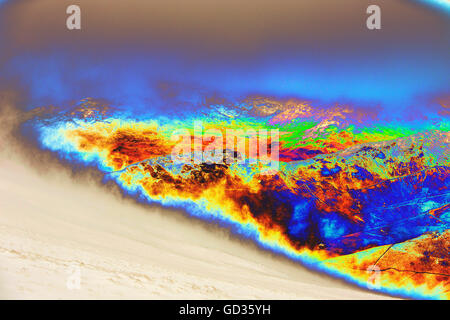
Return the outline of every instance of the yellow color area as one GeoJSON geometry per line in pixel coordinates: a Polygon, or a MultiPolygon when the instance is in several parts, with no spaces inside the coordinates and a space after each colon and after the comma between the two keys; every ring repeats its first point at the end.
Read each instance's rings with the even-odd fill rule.
{"type": "Polygon", "coordinates": [[[242,225],[250,224],[258,230],[259,240],[264,243],[278,246],[295,255],[305,255],[311,258],[319,260],[330,258],[331,254],[321,250],[313,251],[303,247],[296,247],[287,237],[284,230],[278,225],[273,222],[271,217],[265,215],[254,217],[247,205],[240,205],[236,198],[241,194],[257,194],[262,188],[256,179],[244,184],[241,179],[227,172],[221,178],[211,177],[201,171],[197,173],[202,175],[202,184],[198,183],[197,178],[190,177],[185,180],[161,168],[155,170],[155,168],[144,164],[128,168],[120,174],[120,180],[130,187],[141,186],[147,196],[155,200],[168,199],[202,201],[206,203],[206,210],[210,212],[218,211],[229,219],[242,225]]]}

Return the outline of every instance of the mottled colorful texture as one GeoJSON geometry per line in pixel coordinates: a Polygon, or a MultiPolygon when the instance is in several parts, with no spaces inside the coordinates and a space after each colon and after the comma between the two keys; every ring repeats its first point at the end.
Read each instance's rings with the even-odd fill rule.
{"type": "MultiPolygon", "coordinates": [[[[28,124],[36,131],[41,146],[57,153],[59,157],[88,166],[96,166],[105,174],[105,181],[113,180],[129,195],[147,203],[157,202],[165,206],[182,208],[192,216],[223,225],[238,235],[256,241],[261,247],[287,256],[309,267],[332,274],[364,287],[406,297],[448,299],[450,295],[450,230],[449,155],[448,110],[445,106],[413,121],[386,121],[378,112],[347,106],[319,107],[303,101],[254,98],[231,105],[211,105],[177,117],[136,115],[132,116],[117,109],[102,106],[93,99],[86,99],[70,111],[53,112],[33,118],[28,124]],[[248,153],[238,155],[245,162],[195,163],[175,164],[169,156],[177,142],[170,138],[176,130],[185,129],[192,134],[189,139],[194,145],[194,126],[200,120],[204,129],[267,130],[278,129],[280,153],[277,172],[264,172],[265,163],[249,164],[248,153]]],[[[212,140],[203,140],[200,144],[204,150],[212,140]]],[[[235,153],[224,146],[224,154],[235,153]]]]}

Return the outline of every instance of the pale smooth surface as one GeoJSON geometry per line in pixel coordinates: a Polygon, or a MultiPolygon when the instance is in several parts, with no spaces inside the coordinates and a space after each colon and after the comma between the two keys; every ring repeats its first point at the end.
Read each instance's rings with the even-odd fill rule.
{"type": "Polygon", "coordinates": [[[96,299],[282,299],[370,299],[387,298],[310,271],[299,265],[261,250],[250,243],[236,239],[217,227],[203,224],[168,210],[140,206],[129,200],[122,199],[93,183],[81,183],[63,172],[53,171],[39,174],[36,170],[11,157],[6,158],[0,154],[0,298],[5,299],[96,299]],[[70,285],[74,270],[80,270],[80,289],[68,289],[70,285]]]}

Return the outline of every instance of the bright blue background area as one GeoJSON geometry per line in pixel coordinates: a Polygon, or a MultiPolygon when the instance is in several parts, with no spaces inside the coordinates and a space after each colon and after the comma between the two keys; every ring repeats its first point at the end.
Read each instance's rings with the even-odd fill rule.
{"type": "MultiPolygon", "coordinates": [[[[149,110],[166,113],[204,104],[205,97],[223,97],[236,101],[254,94],[279,98],[297,98],[311,100],[321,104],[346,103],[362,107],[382,106],[394,115],[415,106],[428,106],[431,99],[448,94],[450,79],[450,46],[445,34],[426,43],[413,42],[385,43],[376,37],[354,47],[345,42],[335,47],[301,47],[301,44],[266,47],[256,54],[236,58],[226,54],[209,56],[207,52],[188,52],[191,48],[179,47],[170,49],[154,48],[122,48],[111,50],[97,45],[82,47],[72,44],[55,44],[53,49],[14,54],[12,59],[1,65],[0,79],[15,80],[22,85],[28,94],[28,107],[33,108],[40,105],[59,104],[72,100],[77,101],[83,97],[105,98],[111,100],[113,104],[123,105],[138,112],[149,110]]],[[[0,40],[0,50],[8,50],[8,44],[0,40]]]]}

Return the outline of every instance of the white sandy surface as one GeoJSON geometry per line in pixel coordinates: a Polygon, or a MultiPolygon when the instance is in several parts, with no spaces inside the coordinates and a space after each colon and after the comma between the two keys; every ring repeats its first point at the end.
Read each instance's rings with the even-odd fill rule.
{"type": "Polygon", "coordinates": [[[376,299],[385,297],[310,271],[298,264],[259,249],[253,244],[237,239],[218,227],[205,225],[178,212],[135,204],[130,200],[124,199],[93,183],[80,182],[64,172],[37,170],[14,158],[0,155],[0,299],[9,299],[237,299],[376,299]]]}

